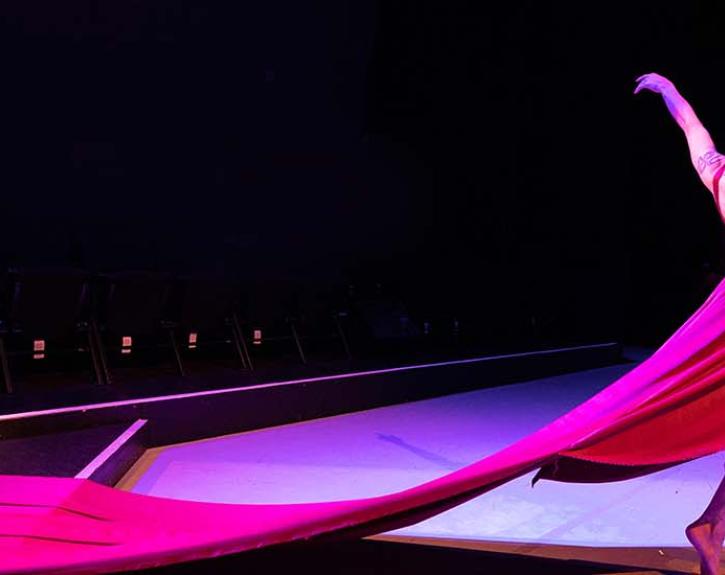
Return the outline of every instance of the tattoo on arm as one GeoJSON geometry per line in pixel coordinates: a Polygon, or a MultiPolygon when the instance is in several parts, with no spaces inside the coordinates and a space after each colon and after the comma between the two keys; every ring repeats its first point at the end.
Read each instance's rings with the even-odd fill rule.
{"type": "Polygon", "coordinates": [[[725,162],[725,156],[724,156],[715,150],[710,150],[698,158],[697,163],[697,171],[701,174],[708,168],[717,168],[725,162]]]}

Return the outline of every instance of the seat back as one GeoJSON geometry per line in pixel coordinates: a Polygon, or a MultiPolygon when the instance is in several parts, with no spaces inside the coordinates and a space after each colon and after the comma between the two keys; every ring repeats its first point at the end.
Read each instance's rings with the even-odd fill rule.
{"type": "Polygon", "coordinates": [[[171,278],[167,274],[141,271],[128,271],[103,275],[99,288],[99,312],[104,330],[112,337],[152,337],[158,334],[166,315],[166,307],[171,285],[171,278]]]}
{"type": "Polygon", "coordinates": [[[9,300],[8,323],[12,332],[29,338],[61,341],[74,337],[78,330],[79,323],[87,319],[89,307],[89,299],[90,277],[88,272],[72,268],[40,268],[18,270],[10,274],[8,283],[10,294],[9,300]]]}
{"type": "Polygon", "coordinates": [[[203,333],[213,336],[225,332],[236,303],[237,297],[235,285],[220,278],[206,277],[188,277],[182,279],[179,283],[178,322],[179,326],[183,332],[196,332],[203,333]]]}

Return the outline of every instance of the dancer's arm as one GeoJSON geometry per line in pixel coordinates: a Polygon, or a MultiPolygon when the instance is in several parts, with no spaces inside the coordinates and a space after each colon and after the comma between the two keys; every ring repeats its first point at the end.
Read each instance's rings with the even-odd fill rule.
{"type": "Polygon", "coordinates": [[[670,80],[658,74],[647,74],[637,79],[638,84],[635,90],[635,94],[643,90],[648,90],[661,94],[668,109],[675,120],[686,135],[690,153],[691,160],[703,183],[714,196],[717,204],[721,210],[723,217],[725,217],[725,181],[719,190],[714,190],[713,179],[719,168],[725,165],[725,157],[717,151],[711,137],[698,118],[693,109],[687,101],[678,91],[670,80]]]}

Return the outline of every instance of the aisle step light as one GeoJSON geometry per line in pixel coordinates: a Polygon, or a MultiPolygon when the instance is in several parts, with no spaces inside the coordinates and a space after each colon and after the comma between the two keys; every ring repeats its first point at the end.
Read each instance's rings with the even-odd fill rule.
{"type": "Polygon", "coordinates": [[[123,336],[122,339],[121,353],[124,354],[130,354],[132,351],[133,342],[133,338],[129,336],[123,336]]]}
{"type": "Polygon", "coordinates": [[[190,332],[188,336],[188,349],[197,349],[198,334],[195,332],[190,332]]]}
{"type": "Polygon", "coordinates": [[[254,329],[253,332],[253,344],[256,345],[261,345],[262,343],[262,330],[260,329],[254,329]]]}
{"type": "Polygon", "coordinates": [[[40,339],[33,341],[33,360],[41,360],[45,358],[45,354],[46,344],[45,340],[40,339]]]}

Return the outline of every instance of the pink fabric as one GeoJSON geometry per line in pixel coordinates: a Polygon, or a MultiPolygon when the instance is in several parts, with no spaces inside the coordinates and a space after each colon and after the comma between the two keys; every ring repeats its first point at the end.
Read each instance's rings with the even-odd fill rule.
{"type": "Polygon", "coordinates": [[[725,164],[723,164],[716,172],[713,177],[713,185],[712,185],[715,202],[721,216],[725,221],[725,214],[720,203],[719,184],[722,176],[725,171],[725,164]]]}
{"type": "Polygon", "coordinates": [[[138,495],[104,487],[87,480],[0,476],[0,573],[46,572],[78,572],[97,573],[141,568],[222,555],[319,536],[361,536],[409,524],[445,510],[530,471],[542,468],[540,476],[560,480],[607,480],[637,475],[725,449],[725,428],[722,424],[725,396],[725,281],[721,282],[706,302],[650,359],[583,404],[537,432],[499,452],[441,478],[407,490],[375,498],[314,504],[268,505],[235,505],[188,502],[138,495]]]}

